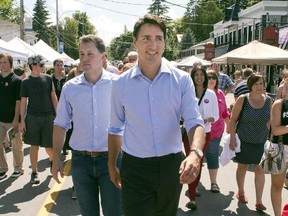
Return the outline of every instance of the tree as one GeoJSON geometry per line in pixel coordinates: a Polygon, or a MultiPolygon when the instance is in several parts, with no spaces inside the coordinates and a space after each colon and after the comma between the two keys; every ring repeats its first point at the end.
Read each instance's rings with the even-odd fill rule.
{"type": "Polygon", "coordinates": [[[167,5],[163,4],[162,5],[163,0],[152,0],[152,4],[148,7],[148,13],[153,14],[160,17],[162,19],[166,21],[171,21],[171,18],[166,15],[168,13],[169,7],[167,5]]]}
{"type": "Polygon", "coordinates": [[[37,32],[36,33],[36,37],[40,40],[40,39],[47,43],[49,45],[51,45],[51,36],[54,34],[54,36],[56,32],[51,33],[49,27],[51,24],[51,22],[48,22],[48,18],[49,14],[47,10],[45,5],[46,1],[44,0],[36,0],[35,6],[33,10],[34,11],[33,16],[33,21],[32,25],[33,31],[37,32]]]}
{"type": "Polygon", "coordinates": [[[61,41],[65,42],[64,43],[64,49],[66,54],[75,59],[78,59],[79,57],[78,46],[78,37],[79,39],[78,30],[78,21],[73,18],[67,17],[65,18],[65,22],[63,25],[63,31],[61,34],[61,41]]]}
{"type": "Polygon", "coordinates": [[[82,36],[82,35],[91,34],[96,34],[96,31],[94,26],[88,19],[88,17],[86,13],[84,12],[77,12],[73,14],[73,18],[78,22],[78,38],[82,36]]]}
{"type": "Polygon", "coordinates": [[[184,15],[183,19],[185,23],[186,29],[190,29],[196,41],[196,42],[200,42],[208,38],[209,38],[209,33],[214,30],[213,29],[213,25],[218,22],[222,20],[223,20],[224,16],[223,12],[221,10],[215,1],[216,0],[199,0],[197,4],[196,5],[194,0],[190,0],[190,1],[187,6],[187,9],[184,15]]]}
{"type": "Polygon", "coordinates": [[[14,0],[2,0],[0,3],[0,19],[2,19],[11,22],[15,23],[20,24],[20,8],[18,7],[14,8],[12,7],[13,5],[14,0]]]}
{"type": "Polygon", "coordinates": [[[134,46],[133,45],[133,36],[131,31],[126,31],[128,32],[125,32],[119,36],[115,38],[110,42],[110,46],[108,47],[108,51],[110,58],[112,58],[114,60],[123,60],[124,58],[130,51],[135,50],[134,46]]]}
{"type": "Polygon", "coordinates": [[[186,49],[190,47],[194,44],[194,42],[191,30],[189,29],[187,29],[183,35],[181,41],[180,46],[180,50],[182,50],[186,49]]]}
{"type": "Polygon", "coordinates": [[[177,31],[174,23],[168,23],[167,26],[167,31],[165,45],[165,49],[163,55],[166,59],[171,60],[176,60],[179,56],[178,42],[177,37],[177,31]]]}

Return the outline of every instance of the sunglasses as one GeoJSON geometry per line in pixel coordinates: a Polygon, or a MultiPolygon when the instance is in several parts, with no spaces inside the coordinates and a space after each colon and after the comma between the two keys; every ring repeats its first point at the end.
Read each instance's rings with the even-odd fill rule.
{"type": "Polygon", "coordinates": [[[213,76],[208,76],[208,78],[207,76],[208,80],[216,80],[217,78],[213,76]]]}

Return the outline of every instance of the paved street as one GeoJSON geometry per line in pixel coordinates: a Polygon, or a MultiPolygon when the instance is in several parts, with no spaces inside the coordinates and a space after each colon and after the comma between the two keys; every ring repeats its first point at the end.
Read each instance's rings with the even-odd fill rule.
{"type": "MultiPolygon", "coordinates": [[[[76,201],[71,199],[72,190],[71,189],[72,184],[69,172],[70,164],[70,155],[66,157],[66,172],[68,175],[63,179],[62,184],[55,183],[50,174],[48,158],[43,148],[39,153],[39,172],[41,183],[33,186],[29,183],[31,171],[29,167],[30,163],[29,156],[29,145],[24,145],[25,158],[24,164],[25,174],[16,179],[10,177],[13,171],[12,166],[12,151],[7,153],[10,169],[7,173],[8,177],[0,182],[0,215],[15,215],[32,216],[37,215],[42,216],[47,215],[51,216],[58,215],[80,215],[76,201]]],[[[187,188],[187,184],[183,188],[179,208],[177,216],[186,216],[190,215],[197,216],[218,216],[222,215],[226,216],[235,215],[251,216],[256,215],[273,215],[272,205],[270,199],[270,176],[266,175],[265,187],[263,197],[263,203],[268,209],[262,213],[257,212],[255,208],[254,175],[252,170],[247,171],[245,186],[246,194],[249,201],[247,205],[238,202],[235,196],[237,192],[237,187],[235,175],[236,167],[236,163],[230,162],[227,166],[219,168],[218,183],[222,193],[216,194],[210,192],[210,183],[206,163],[204,162],[200,187],[201,197],[197,198],[198,209],[195,211],[189,211],[185,206],[189,199],[184,195],[187,188]]],[[[288,203],[288,192],[285,188],[283,191],[283,203],[288,203]]],[[[227,104],[233,102],[233,97],[231,93],[227,97],[227,104]]]]}

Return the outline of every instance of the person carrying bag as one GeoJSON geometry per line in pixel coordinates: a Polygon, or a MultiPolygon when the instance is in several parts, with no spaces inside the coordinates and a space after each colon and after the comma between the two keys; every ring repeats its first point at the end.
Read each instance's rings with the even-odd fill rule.
{"type": "Polygon", "coordinates": [[[273,144],[274,149],[270,150],[272,151],[266,155],[270,157],[270,159],[267,159],[266,166],[271,174],[271,200],[275,216],[281,216],[282,195],[282,191],[286,172],[288,164],[288,112],[288,79],[285,79],[283,86],[283,99],[279,99],[274,102],[272,106],[271,119],[271,129],[272,137],[271,141],[273,144]],[[283,141],[281,141],[281,136],[282,138],[283,141]],[[272,155],[275,154],[275,156],[272,155]]]}

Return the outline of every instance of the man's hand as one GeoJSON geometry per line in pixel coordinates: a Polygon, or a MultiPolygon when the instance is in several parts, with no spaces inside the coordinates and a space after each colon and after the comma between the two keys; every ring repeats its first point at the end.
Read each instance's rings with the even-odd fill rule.
{"type": "Polygon", "coordinates": [[[53,177],[58,184],[61,183],[61,182],[58,177],[58,172],[59,172],[62,179],[64,176],[63,168],[63,164],[60,160],[56,160],[54,157],[53,162],[52,169],[52,173],[53,177]]]}
{"type": "Polygon", "coordinates": [[[25,122],[21,122],[20,125],[20,132],[22,132],[24,134],[26,131],[26,126],[25,122]]]}
{"type": "Polygon", "coordinates": [[[122,185],[121,184],[121,180],[120,173],[118,168],[114,166],[115,167],[109,167],[109,173],[110,179],[115,186],[119,189],[121,189],[122,185]]]}
{"type": "Polygon", "coordinates": [[[200,170],[200,164],[201,160],[197,155],[195,152],[191,152],[189,156],[187,156],[185,160],[181,163],[179,171],[180,177],[180,183],[183,184],[189,184],[196,180],[200,170]]]}

